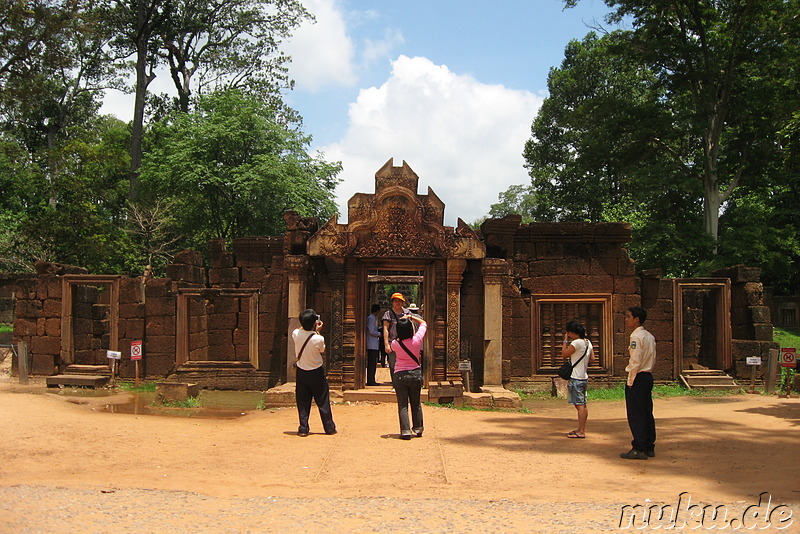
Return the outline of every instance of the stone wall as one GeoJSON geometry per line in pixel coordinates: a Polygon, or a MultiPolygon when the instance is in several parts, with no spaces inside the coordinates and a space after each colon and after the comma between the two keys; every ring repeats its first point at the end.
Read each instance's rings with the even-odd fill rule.
{"type": "MultiPolygon", "coordinates": [[[[162,378],[176,372],[178,295],[185,290],[203,290],[204,294],[188,297],[187,315],[189,344],[188,355],[190,362],[248,362],[250,301],[245,297],[225,295],[225,289],[250,289],[258,291],[258,381],[264,388],[276,384],[285,374],[286,313],[283,238],[264,238],[234,239],[232,252],[228,252],[221,241],[210,242],[211,262],[207,269],[203,264],[202,256],[196,251],[181,251],[167,267],[165,278],[107,277],[118,282],[118,349],[124,354],[120,364],[120,377],[133,378],[136,369],[130,358],[131,341],[142,340],[144,357],[140,363],[140,372],[147,378],[162,378]]],[[[65,371],[69,363],[61,353],[62,295],[62,279],[65,274],[86,274],[81,270],[50,264],[41,264],[37,276],[16,280],[15,300],[14,342],[26,341],[32,361],[32,375],[48,375],[65,371]]],[[[91,281],[84,283],[74,277],[71,281],[72,301],[72,340],[75,365],[107,365],[105,350],[111,349],[110,301],[109,283],[91,281]]],[[[236,378],[227,378],[227,387],[236,387],[236,378]]]]}
{"type": "MultiPolygon", "coordinates": [[[[503,333],[504,375],[511,384],[522,385],[533,382],[542,382],[549,386],[550,375],[535,367],[536,361],[530,356],[535,352],[532,328],[535,296],[564,296],[580,300],[581,296],[606,297],[607,301],[602,306],[610,306],[610,325],[606,325],[608,336],[603,373],[620,375],[627,360],[627,336],[624,323],[624,312],[628,307],[640,304],[639,287],[633,264],[624,247],[630,240],[630,226],[626,224],[556,223],[541,223],[521,224],[518,217],[510,216],[503,219],[490,219],[481,227],[488,255],[507,259],[510,274],[503,286],[503,333]]],[[[665,378],[669,378],[671,369],[658,369],[665,378]]]]}
{"type": "MultiPolygon", "coordinates": [[[[765,364],[768,360],[770,349],[778,349],[779,345],[773,341],[773,334],[769,307],[764,304],[764,292],[760,277],[761,269],[739,265],[713,272],[714,276],[729,278],[731,282],[731,306],[732,354],[734,369],[731,370],[736,378],[745,379],[751,376],[752,370],[746,363],[746,357],[760,357],[765,364]]],[[[767,365],[763,365],[758,368],[758,377],[762,379],[767,370],[767,365]]]]}

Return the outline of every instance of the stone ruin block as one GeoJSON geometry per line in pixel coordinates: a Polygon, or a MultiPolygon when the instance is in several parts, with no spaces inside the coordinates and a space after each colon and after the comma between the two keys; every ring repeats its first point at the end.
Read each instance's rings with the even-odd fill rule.
{"type": "Polygon", "coordinates": [[[60,353],[61,345],[61,341],[60,337],[36,336],[31,339],[29,351],[33,354],[42,354],[55,355],[60,353]]]}
{"type": "Polygon", "coordinates": [[[29,373],[35,375],[54,375],[56,370],[55,365],[55,355],[51,354],[41,354],[33,353],[30,355],[31,359],[31,368],[29,369],[29,373]]]}
{"type": "Polygon", "coordinates": [[[187,249],[176,254],[173,259],[173,264],[181,264],[193,266],[202,267],[203,263],[203,259],[201,254],[198,251],[187,249]]]}
{"type": "Polygon", "coordinates": [[[42,316],[43,308],[42,302],[38,300],[22,300],[18,298],[16,301],[15,310],[15,317],[20,318],[38,318],[42,316]]]}
{"type": "Polygon", "coordinates": [[[239,268],[235,267],[230,268],[218,269],[212,268],[208,270],[208,283],[216,287],[222,284],[232,284],[234,288],[240,281],[240,275],[239,268]]]}

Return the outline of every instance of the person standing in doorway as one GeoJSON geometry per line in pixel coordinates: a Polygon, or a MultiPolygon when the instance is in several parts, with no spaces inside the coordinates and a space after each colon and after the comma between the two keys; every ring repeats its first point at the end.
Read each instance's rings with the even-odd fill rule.
{"type": "Polygon", "coordinates": [[[398,414],[400,426],[400,439],[409,440],[413,436],[422,437],[424,428],[421,401],[421,391],[423,383],[420,355],[424,338],[427,328],[426,322],[417,315],[407,314],[399,319],[396,326],[397,338],[391,342],[391,350],[396,354],[395,367],[393,382],[395,389],[398,406],[398,414]],[[411,422],[408,415],[409,403],[411,407],[411,422]],[[415,333],[414,324],[418,327],[415,333]]]}
{"type": "Polygon", "coordinates": [[[375,386],[379,385],[376,380],[376,373],[380,350],[380,340],[382,336],[382,329],[378,323],[378,318],[381,314],[380,304],[373,304],[371,307],[371,312],[366,321],[367,347],[367,377],[366,386],[375,386]]]}
{"type": "Polygon", "coordinates": [[[643,325],[647,317],[647,311],[640,307],[630,307],[626,313],[625,318],[626,329],[631,330],[629,348],[629,362],[626,368],[627,376],[625,394],[628,423],[633,437],[631,450],[620,454],[621,458],[643,460],[655,456],[656,432],[652,399],[653,379],[652,372],[656,356],[656,343],[654,337],[643,325]]]}
{"type": "Polygon", "coordinates": [[[576,321],[569,321],[566,326],[566,332],[562,350],[562,356],[569,359],[573,365],[572,375],[568,383],[568,402],[576,407],[578,427],[567,434],[567,438],[578,438],[582,439],[586,437],[586,424],[588,416],[588,411],[586,399],[586,391],[588,383],[588,365],[594,361],[593,347],[590,341],[586,338],[585,329],[581,323],[576,321]]]}
{"type": "Polygon", "coordinates": [[[325,338],[320,334],[323,324],[314,309],[308,309],[300,313],[299,318],[301,326],[292,332],[292,337],[295,345],[296,363],[297,370],[296,377],[296,401],[299,419],[298,436],[304,437],[309,435],[309,420],[312,399],[316,402],[320,415],[325,433],[331,435],[337,432],[332,415],[329,386],[324,366],[325,338]]]}
{"type": "Polygon", "coordinates": [[[399,319],[409,314],[409,310],[404,307],[406,301],[402,293],[397,292],[391,295],[391,308],[384,314],[382,319],[385,343],[385,348],[392,378],[395,370],[396,353],[392,351],[391,342],[397,338],[397,331],[396,327],[399,319]]]}

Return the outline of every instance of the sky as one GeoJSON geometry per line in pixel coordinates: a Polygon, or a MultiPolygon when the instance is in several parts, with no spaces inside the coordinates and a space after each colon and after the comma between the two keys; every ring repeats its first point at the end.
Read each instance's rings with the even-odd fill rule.
{"type": "MultiPolygon", "coordinates": [[[[532,122],[546,94],[549,68],[560,66],[568,41],[584,37],[595,26],[601,24],[608,9],[601,0],[581,0],[576,8],[564,9],[563,0],[400,0],[392,2],[361,0],[306,0],[301,3],[317,18],[315,23],[304,23],[283,46],[292,59],[290,73],[296,87],[285,95],[286,102],[303,116],[303,132],[312,137],[311,150],[322,154],[326,161],[342,161],[343,169],[336,192],[340,223],[347,222],[347,200],[358,192],[374,193],[374,174],[391,158],[397,167],[404,161],[419,175],[419,193],[425,194],[430,187],[445,204],[445,224],[455,226],[459,217],[469,224],[487,215],[500,194],[512,185],[529,183],[522,153],[532,122]]],[[[103,112],[112,112],[132,97],[118,94],[106,96],[103,112]]],[[[170,92],[168,77],[163,75],[151,84],[151,92],[170,92]]],[[[122,113],[114,113],[124,120],[131,120],[122,113]]]]}

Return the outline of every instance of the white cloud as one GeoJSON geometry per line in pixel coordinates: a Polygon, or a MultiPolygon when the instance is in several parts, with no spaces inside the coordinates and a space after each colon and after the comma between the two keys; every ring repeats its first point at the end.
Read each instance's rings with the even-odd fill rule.
{"type": "Polygon", "coordinates": [[[292,37],[286,41],[283,48],[293,58],[289,68],[290,76],[295,80],[297,88],[311,91],[318,90],[328,85],[339,85],[348,86],[354,84],[357,79],[354,68],[354,46],[347,32],[345,21],[334,0],[305,0],[303,6],[316,17],[316,22],[305,22],[295,30],[292,37]]]}
{"type": "Polygon", "coordinates": [[[501,85],[483,84],[469,76],[455,74],[444,65],[436,65],[426,58],[400,56],[393,64],[391,76],[383,85],[361,90],[356,102],[349,105],[349,128],[341,141],[320,148],[327,160],[342,160],[344,168],[336,195],[343,222],[347,217],[346,202],[355,192],[374,192],[374,173],[391,157],[398,166],[404,159],[419,177],[419,192],[425,194],[430,186],[446,204],[445,223],[454,226],[459,216],[469,223],[487,214],[491,204],[497,202],[498,194],[514,184],[527,183],[529,178],[523,166],[522,149],[530,134],[530,125],[544,98],[529,92],[508,89],[501,85]]]}

